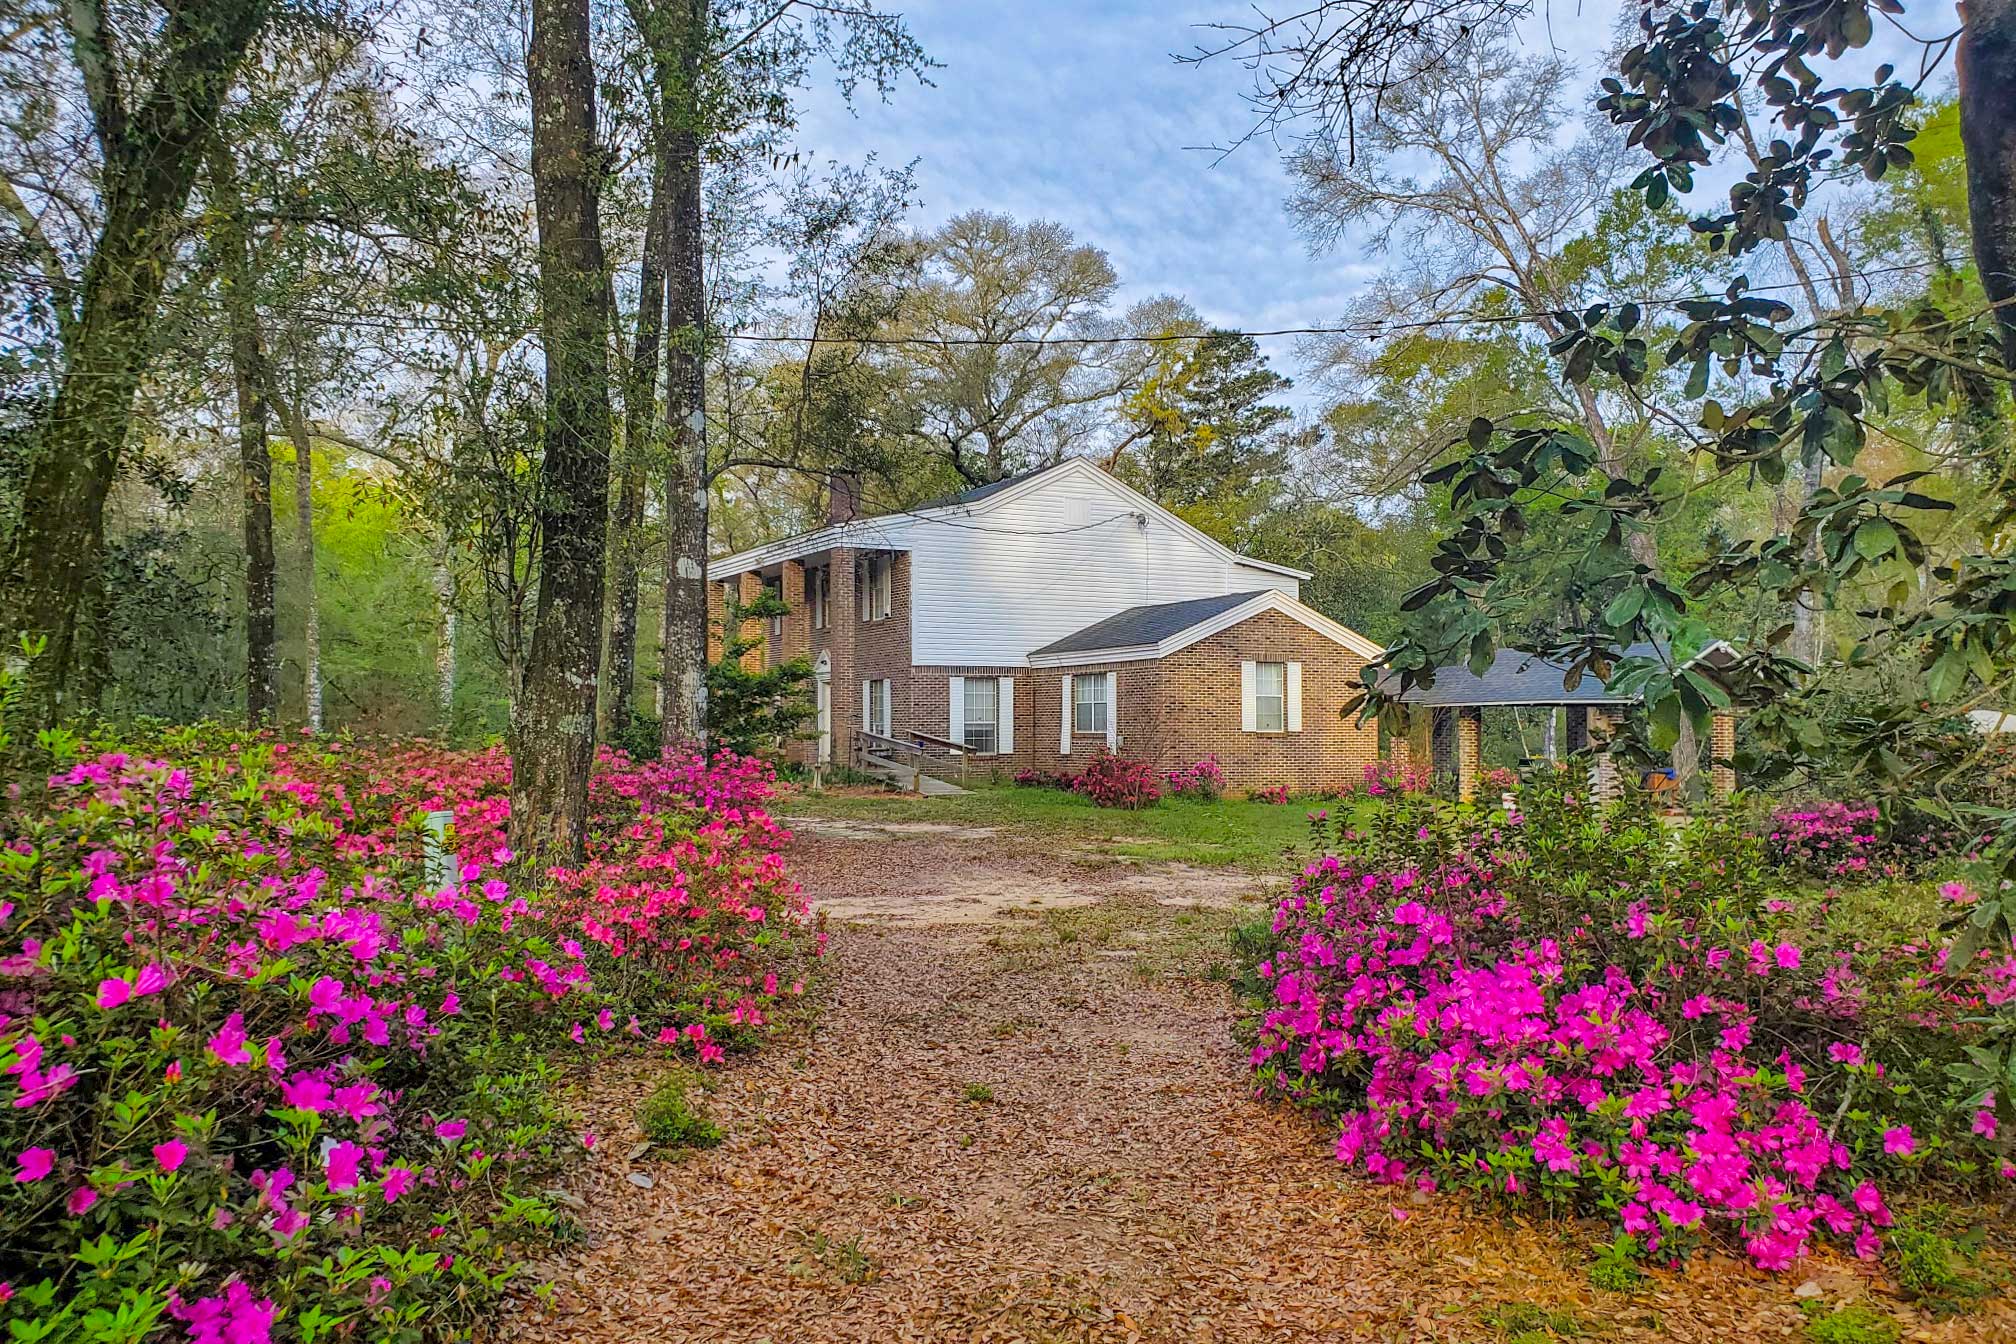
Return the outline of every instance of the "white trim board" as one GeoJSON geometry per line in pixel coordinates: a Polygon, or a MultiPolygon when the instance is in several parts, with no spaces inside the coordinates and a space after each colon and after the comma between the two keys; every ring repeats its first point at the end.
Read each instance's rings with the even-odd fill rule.
{"type": "Polygon", "coordinates": [[[1245,602],[1184,629],[1156,644],[1070,651],[1046,655],[1032,654],[1028,659],[1030,667],[1065,667],[1089,664],[1161,659],[1270,610],[1279,612],[1370,661],[1384,655],[1384,648],[1284,593],[1272,590],[1260,593],[1245,602]]]}

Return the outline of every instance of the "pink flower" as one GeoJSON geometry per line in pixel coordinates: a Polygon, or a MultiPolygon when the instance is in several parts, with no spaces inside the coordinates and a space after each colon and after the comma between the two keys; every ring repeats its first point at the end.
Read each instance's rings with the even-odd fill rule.
{"type": "Polygon", "coordinates": [[[24,1150],[17,1159],[17,1171],[14,1178],[16,1184],[36,1183],[45,1178],[53,1169],[55,1153],[47,1148],[36,1147],[24,1150]]]}
{"type": "Polygon", "coordinates": [[[331,1191],[345,1191],[355,1188],[358,1183],[360,1162],[365,1151],[353,1142],[345,1141],[331,1148],[325,1160],[325,1164],[328,1186],[331,1191]]]}
{"type": "Polygon", "coordinates": [[[247,1039],[242,1013],[232,1013],[225,1023],[208,1041],[209,1052],[221,1063],[228,1065],[243,1065],[251,1063],[252,1057],[247,1046],[247,1039]]]}
{"type": "Polygon", "coordinates": [[[157,1163],[163,1172],[172,1173],[179,1169],[186,1159],[188,1151],[186,1144],[178,1140],[172,1140],[153,1146],[152,1151],[157,1163]]]}
{"type": "Polygon", "coordinates": [[[459,1119],[440,1122],[435,1127],[434,1132],[437,1137],[451,1141],[461,1139],[467,1131],[467,1122],[459,1119]]]}
{"type": "Polygon", "coordinates": [[[1834,1042],[1828,1046],[1828,1055],[1833,1061],[1852,1067],[1861,1065],[1864,1061],[1862,1050],[1858,1044],[1846,1042],[1834,1042]]]}
{"type": "Polygon", "coordinates": [[[415,1183],[415,1177],[410,1169],[400,1166],[393,1166],[386,1171],[382,1179],[382,1191],[385,1202],[389,1204],[394,1202],[412,1189],[415,1183]]]}
{"type": "Polygon", "coordinates": [[[66,1209],[71,1216],[80,1216],[89,1210],[98,1200],[98,1193],[89,1186],[79,1186],[72,1190],[66,1200],[66,1209]]]}
{"type": "Polygon", "coordinates": [[[108,1010],[113,1009],[127,1002],[132,996],[132,986],[123,978],[109,978],[101,981],[97,991],[96,1004],[101,1009],[108,1010]]]}
{"type": "Polygon", "coordinates": [[[1909,1156],[1915,1149],[1915,1139],[1909,1125],[1886,1129],[1883,1136],[1885,1153],[1898,1156],[1909,1156]]]}
{"type": "Polygon", "coordinates": [[[1788,943],[1781,943],[1775,949],[1775,963],[1781,969],[1797,969],[1801,966],[1802,956],[1801,949],[1796,945],[1788,943]]]}

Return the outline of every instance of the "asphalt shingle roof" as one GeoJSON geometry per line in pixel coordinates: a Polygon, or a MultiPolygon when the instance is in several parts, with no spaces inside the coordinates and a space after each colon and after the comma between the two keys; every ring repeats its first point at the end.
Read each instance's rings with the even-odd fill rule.
{"type": "MultiPolygon", "coordinates": [[[[1603,680],[1585,671],[1576,686],[1564,689],[1563,681],[1569,664],[1545,661],[1534,653],[1507,649],[1499,651],[1482,677],[1474,675],[1462,664],[1438,668],[1432,687],[1416,687],[1402,697],[1403,703],[1428,706],[1554,705],[1635,703],[1636,697],[1617,697],[1606,690],[1603,680]]],[[[1653,644],[1636,644],[1623,651],[1629,657],[1649,656],[1657,652],[1653,644]]]]}
{"type": "Polygon", "coordinates": [[[1059,466],[1062,462],[1052,462],[1011,475],[995,481],[976,486],[951,494],[931,499],[912,506],[911,511],[976,503],[1011,486],[1059,466]]]}
{"type": "Polygon", "coordinates": [[[1030,657],[1153,645],[1250,600],[1268,590],[1252,590],[1161,604],[1144,605],[1130,608],[1087,626],[1033,652],[1030,657]]]}

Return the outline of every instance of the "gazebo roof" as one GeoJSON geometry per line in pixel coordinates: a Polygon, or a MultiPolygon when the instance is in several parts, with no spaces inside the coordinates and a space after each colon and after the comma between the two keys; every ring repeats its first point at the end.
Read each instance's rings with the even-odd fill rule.
{"type": "MultiPolygon", "coordinates": [[[[1499,651],[1482,677],[1474,674],[1464,664],[1438,668],[1433,686],[1412,688],[1400,698],[1403,704],[1449,708],[1472,708],[1517,706],[1628,705],[1638,703],[1640,696],[1614,694],[1605,687],[1604,680],[1585,671],[1573,687],[1563,686],[1569,663],[1551,662],[1532,652],[1509,649],[1499,651]]],[[[1735,655],[1727,644],[1717,641],[1687,660],[1685,665],[1718,666],[1735,655]]],[[[1640,642],[1623,650],[1623,657],[1651,657],[1660,655],[1660,646],[1640,642]]]]}

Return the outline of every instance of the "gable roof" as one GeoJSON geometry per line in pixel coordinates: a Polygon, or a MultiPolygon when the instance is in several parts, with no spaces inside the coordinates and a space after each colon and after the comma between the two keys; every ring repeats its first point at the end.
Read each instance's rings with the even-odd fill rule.
{"type": "Polygon", "coordinates": [[[965,518],[980,515],[1024,493],[1045,487],[1051,479],[1071,474],[1087,475],[1140,510],[1151,511],[1173,530],[1230,563],[1306,581],[1312,577],[1310,572],[1239,554],[1111,475],[1086,458],[1069,458],[895,513],[876,515],[826,527],[708,561],[707,578],[723,578],[839,546],[873,549],[904,549],[910,541],[900,534],[935,523],[954,524],[965,518]]]}
{"type": "Polygon", "coordinates": [[[1277,611],[1366,659],[1378,658],[1384,651],[1379,645],[1280,591],[1268,589],[1128,608],[1028,654],[1030,666],[1047,667],[1159,659],[1267,611],[1277,611]]]}
{"type": "Polygon", "coordinates": [[[1085,627],[1032,652],[1030,657],[1156,644],[1200,622],[1258,597],[1260,589],[1129,608],[1085,627]]]}
{"type": "MultiPolygon", "coordinates": [[[[1603,679],[1585,670],[1573,688],[1562,685],[1570,664],[1546,660],[1536,653],[1501,648],[1482,677],[1471,673],[1467,666],[1457,664],[1437,669],[1433,686],[1411,688],[1401,699],[1403,704],[1423,706],[1476,708],[1505,706],[1624,705],[1639,703],[1640,695],[1609,692],[1603,679]]],[[[1712,666],[1732,651],[1719,640],[1684,662],[1683,667],[1705,662],[1712,666]]],[[[1622,650],[1623,658],[1662,657],[1662,647],[1652,643],[1636,643],[1622,650]]]]}

